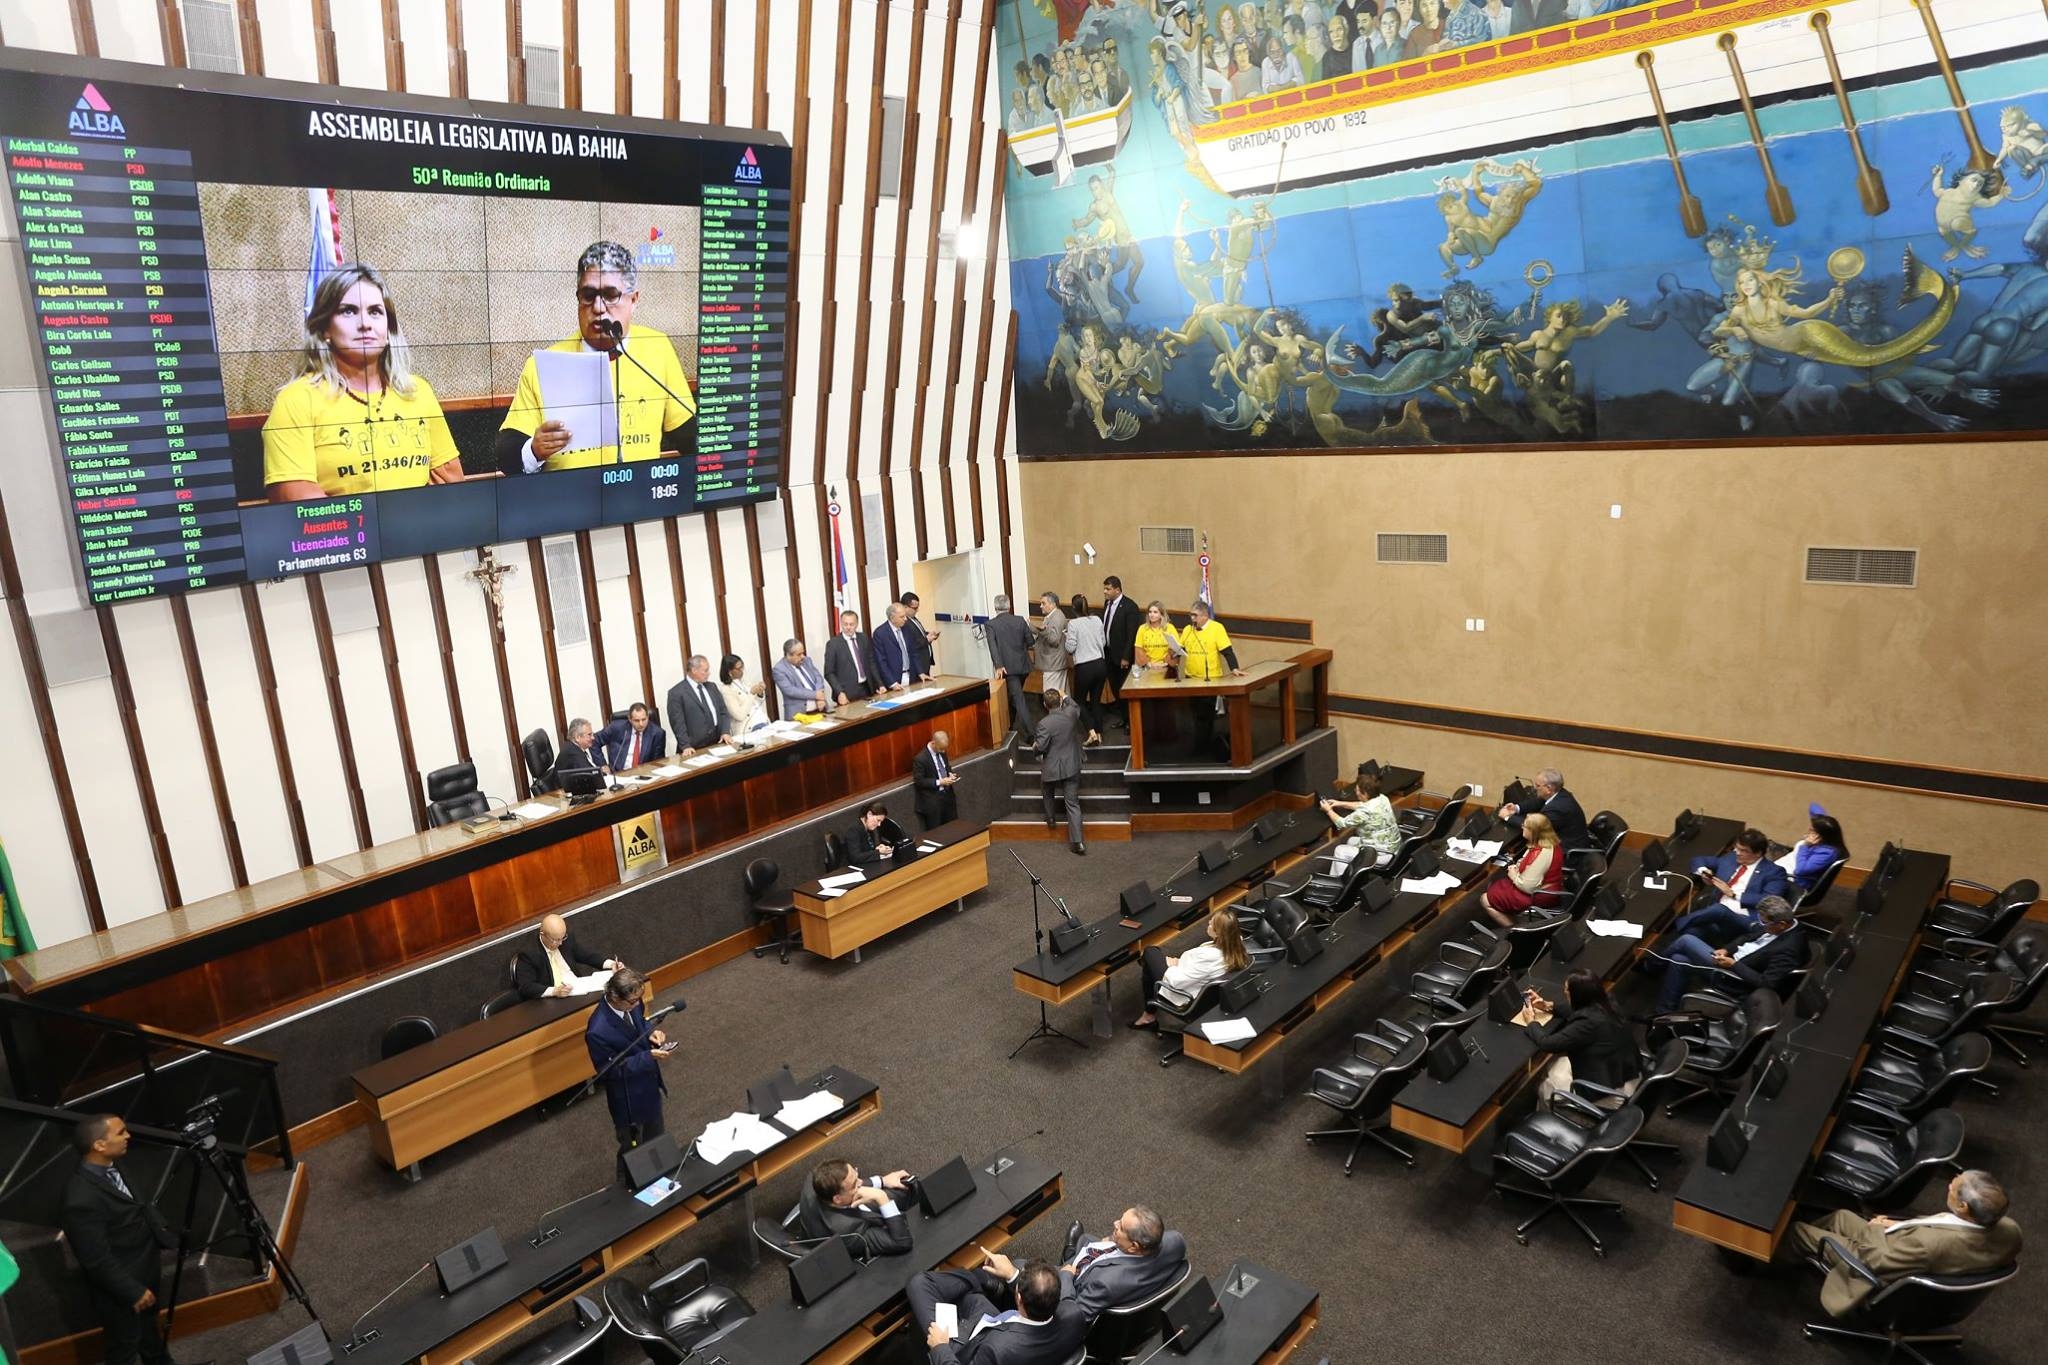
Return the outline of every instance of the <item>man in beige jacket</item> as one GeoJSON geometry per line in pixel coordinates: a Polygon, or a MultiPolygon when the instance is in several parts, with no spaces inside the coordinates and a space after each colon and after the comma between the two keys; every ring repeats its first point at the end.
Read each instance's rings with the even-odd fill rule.
{"type": "MultiPolygon", "coordinates": [[[[2003,1188],[1989,1172],[1971,1169],[1956,1176],[1948,1186],[1944,1213],[1914,1218],[1864,1217],[1849,1211],[1836,1211],[1817,1223],[1796,1223],[1792,1229],[1793,1242],[1803,1254],[1820,1253],[1823,1237],[1833,1235],[1886,1284],[1914,1273],[1962,1275],[1991,1271],[2016,1262],[2023,1238],[2018,1225],[2006,1216],[2009,1200],[2003,1188]]],[[[1831,1267],[1821,1294],[1822,1307],[1833,1317],[1847,1316],[1876,1287],[1822,1253],[1831,1267]]]]}

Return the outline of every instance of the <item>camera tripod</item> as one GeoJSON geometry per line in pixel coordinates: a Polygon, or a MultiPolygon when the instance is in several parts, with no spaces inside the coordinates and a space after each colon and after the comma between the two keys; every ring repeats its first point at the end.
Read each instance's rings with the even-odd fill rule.
{"type": "MultiPolygon", "coordinates": [[[[265,1274],[274,1269],[286,1294],[300,1305],[316,1325],[321,1321],[304,1285],[249,1190],[245,1167],[222,1148],[209,1120],[187,1125],[176,1145],[192,1154],[198,1166],[209,1174],[235,1209],[242,1235],[248,1239],[255,1268],[265,1274]]],[[[186,1265],[194,1252],[204,1253],[233,1233],[195,1247],[191,1244],[191,1229],[196,1216],[202,1177],[195,1171],[188,1189],[183,1218],[180,1225],[177,1259],[164,1309],[162,1340],[170,1342],[186,1265]]]]}

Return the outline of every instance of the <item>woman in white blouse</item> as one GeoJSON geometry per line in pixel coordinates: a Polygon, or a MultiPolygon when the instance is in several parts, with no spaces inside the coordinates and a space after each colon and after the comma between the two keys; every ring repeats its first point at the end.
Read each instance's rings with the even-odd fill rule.
{"type": "Polygon", "coordinates": [[[731,721],[730,734],[735,738],[744,737],[749,731],[764,727],[768,722],[765,700],[766,684],[758,680],[750,684],[744,681],[745,664],[739,656],[728,654],[722,659],[719,668],[719,684],[731,721]]]}
{"type": "Polygon", "coordinates": [[[1151,1004],[1155,992],[1162,984],[1192,997],[1212,983],[1249,966],[1249,958],[1235,914],[1228,907],[1213,912],[1206,927],[1210,939],[1177,957],[1168,957],[1158,946],[1148,948],[1143,956],[1144,996],[1148,1008],[1130,1024],[1134,1028],[1155,1027],[1158,1018],[1151,1004]]]}

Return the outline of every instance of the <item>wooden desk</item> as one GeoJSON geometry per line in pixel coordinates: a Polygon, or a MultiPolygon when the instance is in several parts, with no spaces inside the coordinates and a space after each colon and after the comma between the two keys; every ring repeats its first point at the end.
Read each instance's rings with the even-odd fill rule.
{"type": "MultiPolygon", "coordinates": [[[[944,677],[933,695],[905,704],[860,703],[836,713],[829,729],[808,728],[804,738],[740,750],[572,808],[559,795],[538,798],[550,814],[466,833],[459,825],[434,828],[0,964],[17,994],[206,1036],[472,943],[621,885],[613,825],[643,818],[657,824],[669,866],[745,840],[870,789],[900,781],[933,730],[948,729],[960,758],[989,745],[987,680],[944,677]]],[[[642,765],[637,775],[648,775],[670,759],[642,765]]]]}
{"type": "MultiPolygon", "coordinates": [[[[1311,1287],[1254,1262],[1239,1262],[1211,1281],[1224,1320],[1182,1355],[1169,1350],[1160,1360],[1187,1361],[1194,1365],[1276,1365],[1288,1359],[1320,1323],[1320,1297],[1311,1287]]],[[[1156,1332],[1125,1354],[1125,1358],[1142,1362],[1163,1345],[1163,1332],[1156,1332]]]]}
{"type": "MultiPolygon", "coordinates": [[[[1255,663],[1245,669],[1243,676],[1228,675],[1211,680],[1168,679],[1163,672],[1146,671],[1140,679],[1125,683],[1121,695],[1127,707],[1132,770],[1174,766],[1146,757],[1147,705],[1157,709],[1170,704],[1179,709],[1192,701],[1207,705],[1220,698],[1225,702],[1230,767],[1247,768],[1258,755],[1295,742],[1303,730],[1327,726],[1327,666],[1332,656],[1330,650],[1314,648],[1290,659],[1255,663]],[[1255,726],[1253,694],[1277,688],[1276,724],[1255,726]],[[1303,727],[1300,713],[1305,709],[1311,721],[1303,727]]],[[[1198,767],[1210,762],[1205,756],[1182,761],[1198,767]]]]}
{"type": "Polygon", "coordinates": [[[987,857],[990,841],[987,826],[954,821],[925,834],[917,842],[940,844],[940,848],[901,864],[885,861],[862,868],[868,878],[834,899],[823,897],[821,883],[814,881],[793,889],[805,949],[831,959],[852,953],[857,961],[862,946],[943,906],[958,903],[988,885],[987,857]]]}

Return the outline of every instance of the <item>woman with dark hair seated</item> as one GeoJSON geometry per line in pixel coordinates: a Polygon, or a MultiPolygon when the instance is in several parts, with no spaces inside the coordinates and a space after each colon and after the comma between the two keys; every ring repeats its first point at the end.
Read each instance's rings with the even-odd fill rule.
{"type": "Polygon", "coordinates": [[[1780,861],[1799,890],[1810,890],[1828,866],[1849,854],[1840,823],[1816,803],[1810,806],[1809,832],[1793,847],[1792,853],[1780,861]]]}
{"type": "MultiPolygon", "coordinates": [[[[1549,1022],[1528,1024],[1525,1030],[1539,1052],[1558,1054],[1537,1088],[1539,1106],[1547,1106],[1553,1094],[1570,1089],[1575,1078],[1588,1081],[1624,1095],[1632,1093],[1641,1077],[1642,1056],[1632,1029],[1618,1012],[1603,981],[1593,972],[1578,969],[1567,976],[1562,1009],[1532,990],[1524,991],[1530,1014],[1551,1014],[1549,1022]]],[[[1606,1107],[1618,1107],[1619,1100],[1606,1100],[1606,1107]]]]}

